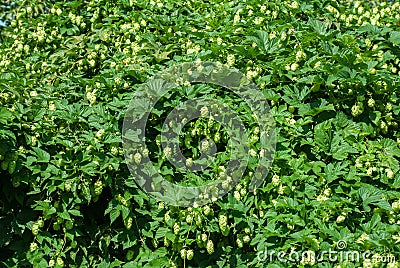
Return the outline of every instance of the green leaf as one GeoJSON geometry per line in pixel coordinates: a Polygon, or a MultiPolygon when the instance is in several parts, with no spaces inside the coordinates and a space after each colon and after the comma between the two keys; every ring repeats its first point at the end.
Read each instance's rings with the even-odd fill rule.
{"type": "Polygon", "coordinates": [[[314,134],[314,138],[316,145],[317,145],[326,153],[328,153],[330,149],[331,139],[332,141],[332,136],[331,121],[325,121],[315,126],[314,134]]]}
{"type": "Polygon", "coordinates": [[[394,31],[390,33],[389,41],[390,41],[395,45],[400,46],[400,32],[394,31]]]}
{"type": "Polygon", "coordinates": [[[68,212],[66,211],[62,211],[64,212],[59,212],[58,215],[63,219],[67,220],[71,220],[71,218],[68,212]]]}
{"type": "Polygon", "coordinates": [[[7,122],[11,120],[13,116],[12,117],[12,113],[7,109],[2,107],[0,109],[0,124],[7,124],[7,122]]]}
{"type": "Polygon", "coordinates": [[[32,149],[34,150],[34,151],[37,157],[37,162],[48,163],[50,160],[50,154],[42,149],[37,147],[32,149]]]}
{"type": "Polygon", "coordinates": [[[111,224],[117,219],[120,214],[120,210],[115,208],[111,210],[110,213],[110,220],[111,224]]]}
{"type": "Polygon", "coordinates": [[[371,186],[366,186],[361,188],[358,191],[359,196],[361,197],[363,201],[363,205],[364,209],[368,212],[371,210],[369,206],[371,204],[379,207],[383,209],[391,211],[392,210],[391,206],[384,198],[383,192],[371,186]]]}
{"type": "Polygon", "coordinates": [[[342,160],[346,159],[349,153],[357,153],[358,151],[347,143],[348,142],[344,141],[342,137],[337,134],[336,134],[333,139],[331,144],[331,148],[330,152],[331,152],[333,158],[338,160],[342,160]]]}

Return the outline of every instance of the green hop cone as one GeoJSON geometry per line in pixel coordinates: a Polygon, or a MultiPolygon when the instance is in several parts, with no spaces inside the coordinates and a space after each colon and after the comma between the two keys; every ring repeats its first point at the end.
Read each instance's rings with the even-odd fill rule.
{"type": "Polygon", "coordinates": [[[7,170],[9,165],[9,161],[3,161],[1,164],[1,169],[5,171],[6,170],[7,170]]]}
{"type": "Polygon", "coordinates": [[[31,252],[35,251],[38,247],[37,243],[33,242],[30,244],[30,250],[31,252]]]}
{"type": "Polygon", "coordinates": [[[175,223],[173,227],[174,231],[175,236],[176,235],[179,234],[180,228],[179,224],[177,223],[175,223]]]}
{"type": "Polygon", "coordinates": [[[73,221],[68,221],[65,223],[65,227],[67,230],[71,230],[72,229],[74,225],[73,221]]]}
{"type": "Polygon", "coordinates": [[[226,215],[219,215],[219,225],[221,232],[224,236],[228,236],[229,233],[228,220],[226,215]]]}
{"type": "Polygon", "coordinates": [[[124,222],[125,224],[125,228],[126,226],[127,230],[130,230],[132,226],[133,220],[131,217],[128,217],[124,222]]]}
{"type": "Polygon", "coordinates": [[[44,221],[41,219],[40,218],[37,222],[37,224],[41,229],[44,225],[44,221]]]}
{"type": "Polygon", "coordinates": [[[36,222],[34,225],[33,223],[32,229],[32,233],[34,236],[38,235],[40,227],[39,226],[36,222]]]}
{"type": "Polygon", "coordinates": [[[193,250],[189,249],[188,251],[187,249],[186,256],[188,260],[192,260],[194,256],[194,254],[193,250]]]}
{"type": "Polygon", "coordinates": [[[187,255],[186,249],[181,249],[180,254],[180,255],[182,259],[186,259],[187,255]]]}
{"type": "Polygon", "coordinates": [[[132,250],[128,250],[127,255],[126,253],[126,258],[128,261],[132,260],[134,255],[134,251],[132,250]]]}
{"type": "Polygon", "coordinates": [[[375,103],[375,100],[371,98],[368,100],[368,106],[370,107],[374,107],[375,103]]]}
{"type": "Polygon", "coordinates": [[[65,191],[70,192],[72,187],[72,184],[69,182],[65,182],[64,187],[65,191]]]}
{"type": "Polygon", "coordinates": [[[16,161],[11,161],[8,166],[8,172],[11,174],[13,174],[16,168],[16,161]]]}
{"type": "Polygon", "coordinates": [[[62,258],[61,257],[57,257],[57,258],[56,262],[58,266],[63,267],[64,266],[64,262],[62,258]]]}
{"type": "Polygon", "coordinates": [[[102,193],[103,185],[101,180],[99,180],[95,182],[94,187],[94,191],[95,195],[99,196],[102,193]]]}
{"type": "Polygon", "coordinates": [[[140,164],[142,159],[142,155],[138,152],[134,155],[134,160],[136,164],[140,164]]]}
{"type": "Polygon", "coordinates": [[[210,255],[214,253],[214,245],[212,240],[208,240],[206,246],[206,248],[209,255],[210,253],[210,255]]]}
{"type": "Polygon", "coordinates": [[[239,238],[237,238],[236,242],[239,248],[242,248],[243,246],[243,241],[239,238]]]}

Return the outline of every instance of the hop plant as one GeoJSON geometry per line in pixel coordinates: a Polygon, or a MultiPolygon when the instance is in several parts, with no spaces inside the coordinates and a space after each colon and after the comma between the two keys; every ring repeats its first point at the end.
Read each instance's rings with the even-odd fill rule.
{"type": "Polygon", "coordinates": [[[133,218],[132,217],[128,217],[125,221],[125,227],[129,230],[131,229],[133,221],[133,218]]]}
{"type": "Polygon", "coordinates": [[[31,252],[35,251],[38,247],[38,246],[36,242],[32,242],[30,245],[30,250],[31,252]]]}
{"type": "Polygon", "coordinates": [[[134,251],[132,250],[128,250],[128,252],[126,254],[126,259],[129,261],[133,259],[134,255],[134,251]]]}
{"type": "Polygon", "coordinates": [[[186,221],[189,225],[190,224],[193,222],[193,215],[189,214],[186,216],[186,221]]]}
{"type": "Polygon", "coordinates": [[[180,255],[182,259],[186,259],[187,257],[187,253],[186,249],[181,249],[180,254],[180,255]]]}
{"type": "Polygon", "coordinates": [[[63,267],[64,266],[64,262],[62,258],[60,257],[61,256],[57,257],[56,261],[57,265],[63,267]]]}
{"type": "Polygon", "coordinates": [[[234,198],[238,201],[240,201],[241,197],[240,192],[238,191],[234,191],[234,198]]]}
{"type": "Polygon", "coordinates": [[[204,211],[204,215],[208,216],[211,215],[212,210],[211,209],[207,204],[204,208],[203,213],[204,211]]]}
{"type": "Polygon", "coordinates": [[[170,219],[170,211],[167,211],[164,216],[165,223],[166,221],[167,223],[170,219]]]}
{"type": "Polygon", "coordinates": [[[361,103],[355,105],[353,105],[351,109],[351,112],[354,117],[358,116],[358,115],[362,114],[363,110],[361,103]]]}
{"type": "Polygon", "coordinates": [[[236,242],[239,248],[242,248],[243,246],[243,241],[239,238],[237,238],[236,242]]]}
{"type": "Polygon", "coordinates": [[[190,249],[186,251],[186,256],[187,260],[192,260],[194,256],[194,251],[190,249]]]}
{"type": "Polygon", "coordinates": [[[38,227],[40,226],[36,223],[32,225],[32,233],[34,236],[38,235],[40,227],[38,227]]]}
{"type": "Polygon", "coordinates": [[[208,240],[207,243],[206,248],[209,255],[210,253],[210,255],[214,253],[214,245],[212,240],[208,240]]]}
{"type": "Polygon", "coordinates": [[[203,233],[201,236],[201,240],[204,242],[206,242],[208,239],[207,234],[203,233]]]}
{"type": "Polygon", "coordinates": [[[374,107],[375,103],[375,100],[371,98],[368,100],[368,106],[370,107],[374,107]]]}
{"type": "Polygon", "coordinates": [[[336,222],[338,223],[342,223],[345,219],[346,218],[344,213],[343,213],[337,217],[336,222]]]}
{"type": "Polygon", "coordinates": [[[221,232],[224,236],[228,236],[229,232],[230,228],[229,230],[228,223],[228,219],[226,215],[221,214],[220,216],[219,214],[219,225],[221,232]]]}
{"type": "Polygon", "coordinates": [[[201,117],[207,117],[209,113],[208,107],[205,106],[201,108],[200,111],[201,117]]]}
{"type": "Polygon", "coordinates": [[[186,165],[187,167],[191,167],[193,164],[193,159],[191,158],[187,158],[186,161],[186,165]]]}
{"type": "Polygon", "coordinates": [[[97,194],[97,196],[101,194],[102,193],[103,185],[101,180],[99,180],[95,182],[94,187],[94,192],[96,196],[97,194]]]}
{"type": "Polygon", "coordinates": [[[37,224],[41,229],[44,225],[44,221],[41,219],[40,218],[37,222],[37,224]]]}
{"type": "Polygon", "coordinates": [[[142,155],[138,152],[136,154],[135,152],[134,159],[134,160],[136,164],[140,164],[142,159],[142,155]]]}
{"type": "Polygon", "coordinates": [[[393,211],[397,212],[400,211],[400,200],[396,201],[392,203],[392,207],[393,211]]]}
{"type": "Polygon", "coordinates": [[[177,223],[175,223],[173,227],[174,233],[175,235],[179,234],[180,228],[179,224],[177,223]]]}

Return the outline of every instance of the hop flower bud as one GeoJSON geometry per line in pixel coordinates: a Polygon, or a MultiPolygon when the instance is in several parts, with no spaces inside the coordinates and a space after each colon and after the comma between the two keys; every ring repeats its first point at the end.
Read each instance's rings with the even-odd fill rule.
{"type": "Polygon", "coordinates": [[[172,149],[169,147],[165,147],[163,152],[165,157],[166,158],[170,158],[172,153],[172,149]]]}
{"type": "Polygon", "coordinates": [[[39,232],[39,228],[40,229],[39,225],[36,223],[32,225],[32,233],[35,237],[39,232]]]}
{"type": "Polygon", "coordinates": [[[200,214],[197,213],[195,217],[196,225],[200,227],[201,227],[202,223],[202,219],[200,214]]]}
{"type": "Polygon", "coordinates": [[[243,246],[243,241],[239,238],[237,238],[236,242],[239,248],[242,248],[243,246]]]}
{"type": "Polygon", "coordinates": [[[245,188],[241,188],[243,189],[240,189],[240,194],[241,196],[245,196],[247,192],[245,188]]]}
{"type": "Polygon", "coordinates": [[[56,258],[58,259],[56,260],[57,264],[58,265],[62,267],[64,266],[64,262],[62,258],[60,256],[56,258]]]}
{"type": "Polygon", "coordinates": [[[164,216],[165,223],[166,221],[167,223],[170,219],[170,214],[169,216],[170,212],[171,211],[167,211],[164,216]]]}
{"type": "Polygon", "coordinates": [[[221,137],[219,132],[217,132],[214,136],[214,141],[217,143],[220,141],[221,137]]]}
{"type": "Polygon", "coordinates": [[[374,107],[375,103],[375,100],[371,98],[368,100],[368,106],[370,107],[374,107]]]}
{"type": "Polygon", "coordinates": [[[149,150],[146,148],[145,147],[142,151],[142,155],[145,157],[148,157],[149,150]]]}
{"type": "Polygon", "coordinates": [[[281,181],[278,175],[274,174],[272,178],[272,184],[275,186],[279,186],[281,182],[281,181]]]}
{"type": "Polygon", "coordinates": [[[392,207],[393,211],[397,212],[400,211],[400,200],[396,201],[392,203],[392,207]]]}
{"type": "Polygon", "coordinates": [[[358,105],[353,105],[351,111],[353,116],[355,117],[361,114],[362,112],[362,108],[358,105]]]}
{"type": "Polygon", "coordinates": [[[214,245],[212,241],[213,240],[208,240],[207,243],[206,248],[209,255],[210,253],[210,255],[214,253],[214,245]]]}
{"type": "Polygon", "coordinates": [[[296,63],[292,63],[290,66],[290,68],[293,72],[294,71],[300,66],[296,63]]]}
{"type": "Polygon", "coordinates": [[[182,259],[186,259],[187,255],[186,249],[181,249],[180,254],[180,255],[182,259]]]}
{"type": "Polygon", "coordinates": [[[190,249],[186,251],[186,256],[188,260],[192,260],[194,256],[194,254],[193,250],[190,249]]]}
{"type": "Polygon", "coordinates": [[[38,246],[36,242],[32,242],[30,245],[30,250],[31,252],[35,251],[38,247],[38,246]]]}
{"type": "Polygon", "coordinates": [[[141,162],[142,156],[138,151],[136,154],[135,152],[134,159],[134,160],[136,164],[140,164],[141,162]]]}
{"type": "Polygon", "coordinates": [[[240,201],[241,197],[240,192],[238,191],[234,191],[234,198],[238,201],[240,201]]]}
{"type": "Polygon", "coordinates": [[[191,158],[187,158],[186,161],[186,165],[187,167],[191,167],[193,164],[193,159],[191,158]]]}
{"type": "Polygon", "coordinates": [[[174,231],[175,236],[176,235],[179,234],[180,228],[179,224],[177,223],[175,223],[173,227],[174,231]]]}
{"type": "Polygon", "coordinates": [[[345,216],[343,215],[339,215],[336,220],[337,223],[341,223],[345,220],[345,216]]]}
{"type": "Polygon", "coordinates": [[[44,225],[44,221],[41,219],[40,218],[37,222],[37,224],[41,229],[44,225]]]}
{"type": "Polygon", "coordinates": [[[201,240],[204,242],[206,242],[208,238],[206,234],[204,232],[201,236],[201,240]]]}
{"type": "Polygon", "coordinates": [[[255,157],[259,156],[258,155],[257,153],[254,149],[250,149],[249,152],[250,156],[255,157]]]}
{"type": "Polygon", "coordinates": [[[190,214],[189,213],[186,217],[186,221],[189,225],[190,224],[193,222],[193,216],[190,214]]]}
{"type": "Polygon", "coordinates": [[[169,246],[169,242],[167,238],[165,236],[164,239],[164,244],[167,248],[169,246]]]}
{"type": "Polygon", "coordinates": [[[394,173],[391,169],[387,168],[388,169],[385,169],[387,177],[390,179],[392,179],[394,177],[394,173]]]}
{"type": "Polygon", "coordinates": [[[245,243],[249,243],[251,239],[249,235],[245,235],[243,238],[243,242],[245,243]]]}
{"type": "Polygon", "coordinates": [[[132,217],[130,217],[125,221],[125,225],[128,231],[129,230],[130,230],[132,226],[133,221],[132,217]]]}
{"type": "Polygon", "coordinates": [[[202,152],[206,152],[210,147],[209,141],[206,139],[207,140],[203,140],[201,144],[201,150],[202,152]]]}
{"type": "Polygon", "coordinates": [[[126,255],[126,259],[129,261],[133,259],[134,255],[134,251],[132,250],[128,250],[127,254],[126,255]]]}
{"type": "Polygon", "coordinates": [[[229,187],[229,181],[225,180],[226,181],[223,181],[221,185],[223,189],[228,189],[229,187]]]}
{"type": "Polygon", "coordinates": [[[207,117],[209,115],[209,111],[207,107],[205,106],[201,108],[200,111],[201,117],[207,117]]]}
{"type": "Polygon", "coordinates": [[[100,180],[99,180],[95,182],[94,187],[94,191],[95,195],[100,195],[102,191],[103,187],[102,181],[100,180]]]}
{"type": "Polygon", "coordinates": [[[207,216],[211,214],[211,209],[207,204],[204,208],[203,212],[205,213],[203,214],[207,216]]]}

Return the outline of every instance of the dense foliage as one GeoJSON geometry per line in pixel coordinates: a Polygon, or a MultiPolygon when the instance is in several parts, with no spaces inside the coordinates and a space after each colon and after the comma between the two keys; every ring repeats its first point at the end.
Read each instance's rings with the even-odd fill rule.
{"type": "MultiPolygon", "coordinates": [[[[17,1],[11,6],[2,6],[0,15],[7,25],[0,28],[0,192],[0,262],[6,266],[63,267],[154,267],[191,266],[241,267],[270,265],[274,267],[303,266],[334,267],[385,266],[372,257],[391,253],[400,258],[400,175],[399,171],[400,141],[399,129],[400,65],[400,2],[352,1],[183,1],[85,0],[67,1],[17,1]],[[159,203],[136,186],[125,164],[121,142],[122,121],[133,92],[157,72],[175,64],[196,61],[220,62],[240,70],[256,83],[269,101],[276,122],[277,144],[275,159],[265,183],[255,193],[247,192],[248,175],[226,196],[211,204],[195,208],[181,208],[159,203]],[[266,249],[285,252],[338,250],[338,241],[345,241],[347,250],[371,251],[370,258],[354,262],[301,259],[287,263],[259,259],[258,254],[266,249]]],[[[210,131],[206,120],[186,126],[187,148],[198,148],[199,132],[226,146],[228,136],[217,127],[210,131]]],[[[165,109],[177,104],[172,98],[163,103],[165,109]]],[[[248,132],[257,137],[257,126],[252,125],[248,132]]],[[[388,267],[399,267],[399,263],[391,262],[388,267]]],[[[233,103],[228,94],[226,103],[233,103]]],[[[154,161],[161,157],[153,154],[154,161]]]]}

